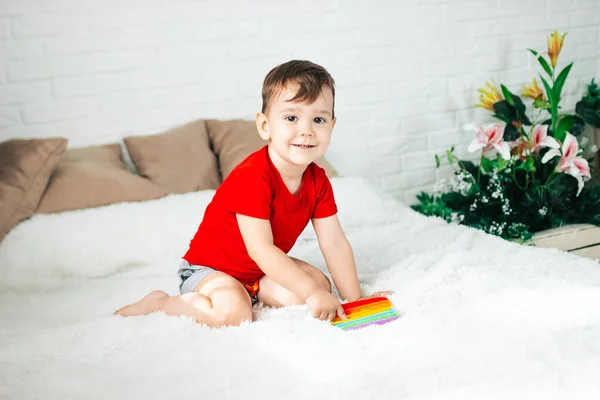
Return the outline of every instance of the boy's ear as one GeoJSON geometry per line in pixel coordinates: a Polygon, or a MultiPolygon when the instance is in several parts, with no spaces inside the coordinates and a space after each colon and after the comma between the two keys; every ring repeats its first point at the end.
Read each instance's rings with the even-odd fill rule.
{"type": "Polygon", "coordinates": [[[269,140],[270,138],[268,121],[266,116],[263,112],[258,112],[256,115],[256,123],[258,132],[260,136],[263,140],[269,140]]]}
{"type": "Polygon", "coordinates": [[[337,121],[337,117],[334,117],[332,120],[332,129],[334,128],[337,121]]]}

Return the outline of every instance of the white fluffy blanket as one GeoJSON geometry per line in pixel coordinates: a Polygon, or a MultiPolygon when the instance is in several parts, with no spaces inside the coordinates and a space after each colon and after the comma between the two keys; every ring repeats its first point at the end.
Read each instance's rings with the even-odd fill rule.
{"type": "MultiPolygon", "coordinates": [[[[56,215],[40,215],[20,224],[0,244],[0,399],[139,399],[191,398],[210,399],[338,399],[600,399],[600,264],[555,250],[520,246],[473,230],[416,214],[407,207],[387,198],[357,178],[334,178],[333,183],[343,225],[354,248],[364,291],[395,290],[392,300],[403,317],[388,325],[347,332],[311,318],[306,307],[278,309],[255,308],[256,321],[236,328],[210,329],[185,318],[167,317],[162,314],[130,318],[111,316],[116,308],[138,299],[154,288],[175,294],[177,290],[176,265],[198,224],[213,192],[198,192],[141,203],[123,204],[56,215]]],[[[324,270],[325,266],[309,227],[291,253],[324,270]]]]}

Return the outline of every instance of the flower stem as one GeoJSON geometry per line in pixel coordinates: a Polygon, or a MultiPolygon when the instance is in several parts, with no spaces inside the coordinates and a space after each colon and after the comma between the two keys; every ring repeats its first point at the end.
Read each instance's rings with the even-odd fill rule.
{"type": "Polygon", "coordinates": [[[556,171],[554,170],[551,174],[546,181],[546,182],[543,186],[545,187],[550,186],[551,182],[552,184],[553,179],[556,175],[556,171]]]}
{"type": "Polygon", "coordinates": [[[479,164],[478,168],[477,177],[477,186],[479,186],[480,178],[481,174],[482,162],[484,157],[482,151],[482,153],[479,164]]]}
{"type": "Polygon", "coordinates": [[[514,173],[512,170],[510,175],[512,179],[515,184],[519,189],[524,191],[525,189],[525,188],[521,186],[518,182],[514,173]]]}
{"type": "MultiPolygon", "coordinates": [[[[558,117],[558,104],[556,103],[556,99],[553,98],[553,104],[551,104],[551,105],[552,132],[554,136],[556,133],[556,125],[558,117]]],[[[555,72],[555,67],[552,67],[552,73],[551,77],[552,85],[551,90],[553,91],[554,90],[555,82],[554,76],[555,72]]]]}

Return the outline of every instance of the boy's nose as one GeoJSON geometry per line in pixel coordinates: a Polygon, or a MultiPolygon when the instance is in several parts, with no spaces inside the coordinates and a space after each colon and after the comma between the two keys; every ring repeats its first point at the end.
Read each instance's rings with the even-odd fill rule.
{"type": "Polygon", "coordinates": [[[307,125],[303,125],[300,129],[300,135],[303,136],[314,136],[314,132],[311,125],[309,124],[307,125]]]}
{"type": "Polygon", "coordinates": [[[310,129],[305,129],[300,132],[301,137],[302,136],[314,136],[314,132],[310,129]]]}

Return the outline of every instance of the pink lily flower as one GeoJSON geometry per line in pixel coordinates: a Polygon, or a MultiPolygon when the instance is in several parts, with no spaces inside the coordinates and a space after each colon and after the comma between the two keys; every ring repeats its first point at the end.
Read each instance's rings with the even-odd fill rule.
{"type": "Polygon", "coordinates": [[[540,151],[543,147],[549,147],[553,149],[559,149],[560,145],[556,139],[551,136],[548,136],[547,132],[548,130],[548,125],[538,125],[533,128],[530,140],[531,151],[536,153],[540,151]]]}
{"type": "Polygon", "coordinates": [[[547,152],[542,159],[542,163],[546,163],[550,160],[557,156],[561,156],[561,157],[555,171],[566,173],[576,178],[578,182],[578,189],[577,196],[579,195],[584,185],[584,178],[591,178],[590,170],[588,162],[583,158],[578,156],[579,150],[578,143],[575,137],[571,133],[566,133],[566,137],[561,149],[552,149],[547,152]]]}
{"type": "Polygon", "coordinates": [[[521,156],[527,156],[532,153],[538,153],[542,148],[547,147],[554,149],[558,149],[561,147],[557,140],[547,134],[548,129],[548,125],[536,125],[532,131],[530,139],[520,138],[513,142],[512,147],[518,147],[520,151],[521,156]]]}
{"type": "Polygon", "coordinates": [[[475,128],[476,132],[476,137],[469,145],[467,150],[470,152],[474,152],[481,149],[484,153],[495,148],[505,161],[510,159],[510,149],[509,144],[503,141],[504,125],[497,123],[483,126],[468,125],[467,129],[471,129],[475,128]]]}

